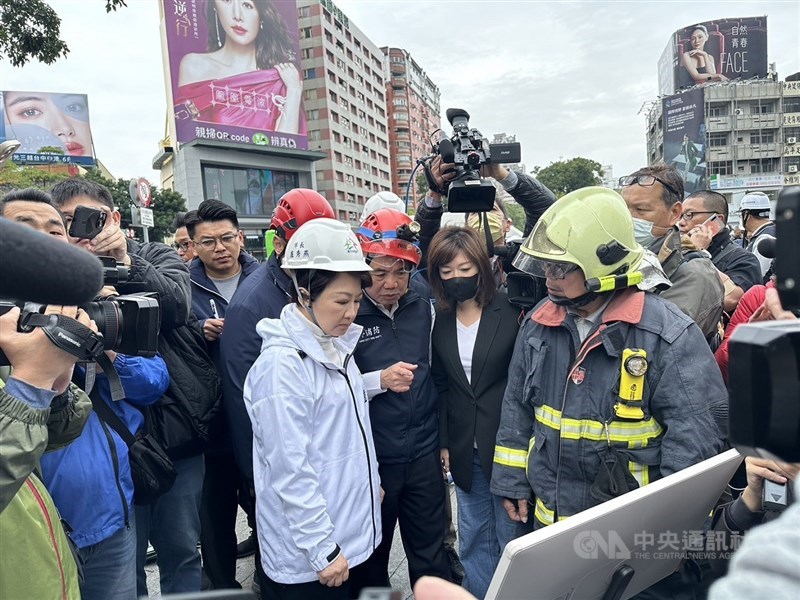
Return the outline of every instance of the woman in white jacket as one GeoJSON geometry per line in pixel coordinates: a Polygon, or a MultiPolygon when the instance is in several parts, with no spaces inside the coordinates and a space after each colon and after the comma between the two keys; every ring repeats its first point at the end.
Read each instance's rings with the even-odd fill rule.
{"type": "Polygon", "coordinates": [[[262,564],[266,577],[261,586],[263,598],[356,598],[362,587],[376,585],[367,561],[381,541],[379,478],[369,419],[368,401],[359,370],[350,356],[363,329],[354,323],[363,289],[372,283],[358,241],[346,224],[320,217],[305,224],[290,238],[282,267],[289,270],[294,284],[294,302],[284,308],[279,319],[262,319],[256,328],[263,340],[261,354],[246,377],[244,396],[254,433],[253,459],[257,504],[257,521],[262,564]]]}

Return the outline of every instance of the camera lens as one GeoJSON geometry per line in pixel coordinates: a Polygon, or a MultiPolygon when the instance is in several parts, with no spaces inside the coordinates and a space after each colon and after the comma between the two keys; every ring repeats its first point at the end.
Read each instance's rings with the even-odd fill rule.
{"type": "Polygon", "coordinates": [[[120,334],[122,330],[122,315],[116,302],[112,300],[105,300],[92,302],[82,307],[96,324],[99,332],[104,337],[104,350],[114,350],[120,341],[120,334]]]}

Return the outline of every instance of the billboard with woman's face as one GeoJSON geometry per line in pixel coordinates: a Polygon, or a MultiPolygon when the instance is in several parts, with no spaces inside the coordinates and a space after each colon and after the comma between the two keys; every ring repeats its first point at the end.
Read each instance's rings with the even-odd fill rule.
{"type": "Polygon", "coordinates": [[[7,140],[17,140],[22,144],[14,156],[14,161],[21,164],[51,163],[55,162],[88,165],[94,165],[93,147],[89,116],[87,95],[83,94],[18,91],[2,91],[0,106],[0,142],[7,140]]]}
{"type": "Polygon", "coordinates": [[[693,24],[674,33],[659,62],[659,90],[662,95],[672,94],[681,89],[704,83],[767,77],[767,20],[766,16],[743,18],[729,18],[693,24]]]}
{"type": "Polygon", "coordinates": [[[282,0],[163,0],[163,20],[165,49],[177,139],[180,144],[198,139],[277,147],[307,149],[306,120],[302,105],[302,83],[300,68],[296,2],[282,0]]]}

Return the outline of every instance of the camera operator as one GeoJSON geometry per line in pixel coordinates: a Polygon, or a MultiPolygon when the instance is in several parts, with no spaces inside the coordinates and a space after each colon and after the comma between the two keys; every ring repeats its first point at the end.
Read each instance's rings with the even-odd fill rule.
{"type": "MultiPolygon", "coordinates": [[[[91,408],[91,400],[70,381],[76,358],[55,346],[40,328],[28,333],[19,333],[16,327],[22,311],[15,307],[0,317],[0,347],[14,371],[6,382],[0,381],[0,537],[4,550],[0,555],[0,598],[80,598],[78,572],[68,539],[55,506],[45,486],[34,472],[43,453],[68,444],[80,434],[91,408]]],[[[77,307],[47,306],[44,314],[59,314],[76,319],[85,326],[93,327],[88,315],[77,307]]]]}
{"type": "MultiPolygon", "coordinates": [[[[135,560],[136,538],[133,514],[133,484],[128,456],[128,446],[116,431],[101,420],[96,412],[90,415],[82,432],[70,446],[49,453],[40,459],[42,479],[60,512],[72,528],[71,537],[78,546],[84,569],[80,595],[86,600],[93,598],[124,600],[135,596],[135,560]],[[93,503],[86,503],[83,496],[88,492],[96,499],[93,503]]],[[[102,374],[96,379],[97,401],[105,402],[134,435],[142,426],[145,420],[138,408],[155,402],[167,388],[169,377],[163,360],[159,357],[147,358],[122,355],[108,349],[107,354],[120,378],[126,397],[118,402],[112,401],[108,377],[102,374]]],[[[0,212],[6,217],[68,243],[64,221],[48,194],[34,189],[10,192],[0,202],[0,212]]],[[[76,381],[84,389],[85,368],[78,366],[75,370],[76,381]]]]}
{"type": "Polygon", "coordinates": [[[170,374],[169,387],[163,396],[146,410],[145,428],[161,445],[172,459],[177,478],[172,488],[149,505],[136,505],[137,537],[137,595],[148,594],[144,569],[148,537],[157,551],[162,594],[200,591],[201,561],[197,545],[200,534],[200,504],[204,470],[203,451],[208,438],[210,424],[219,407],[220,387],[217,372],[206,351],[205,342],[196,319],[190,310],[191,300],[188,268],[174,250],[161,243],[138,244],[126,238],[119,225],[120,217],[109,191],[103,186],[82,178],[71,178],[55,185],[52,190],[53,198],[69,223],[80,205],[104,211],[108,215],[103,230],[91,240],[70,239],[71,243],[82,246],[97,256],[109,255],[129,267],[128,281],[115,284],[119,292],[156,292],[161,310],[161,326],[158,341],[158,348],[170,374]]]}
{"type": "MultiPolygon", "coordinates": [[[[481,177],[491,177],[501,185],[525,211],[526,219],[523,232],[524,237],[528,236],[541,215],[555,202],[555,196],[548,188],[529,175],[508,170],[502,165],[493,163],[481,166],[481,177]]],[[[441,227],[441,221],[444,210],[442,204],[442,195],[430,189],[417,209],[415,220],[420,223],[420,248],[423,254],[423,264],[427,265],[427,250],[431,240],[441,227]]],[[[441,155],[437,155],[430,165],[431,173],[438,187],[443,190],[456,176],[455,165],[451,163],[443,163],[441,155]]],[[[501,261],[494,261],[495,274],[501,267],[501,261]]]]}

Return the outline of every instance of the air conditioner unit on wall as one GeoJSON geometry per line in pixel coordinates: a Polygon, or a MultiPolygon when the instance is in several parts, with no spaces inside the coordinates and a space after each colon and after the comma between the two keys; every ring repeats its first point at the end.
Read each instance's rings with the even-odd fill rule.
{"type": "Polygon", "coordinates": [[[734,115],[739,116],[740,116],[744,114],[744,111],[740,108],[738,108],[734,110],[734,115]]]}
{"type": "Polygon", "coordinates": [[[788,172],[791,173],[797,173],[798,171],[798,166],[796,165],[792,165],[788,166],[788,172]]]}
{"type": "Polygon", "coordinates": [[[786,141],[787,144],[796,144],[797,142],[797,138],[795,137],[788,137],[786,141]]]}

